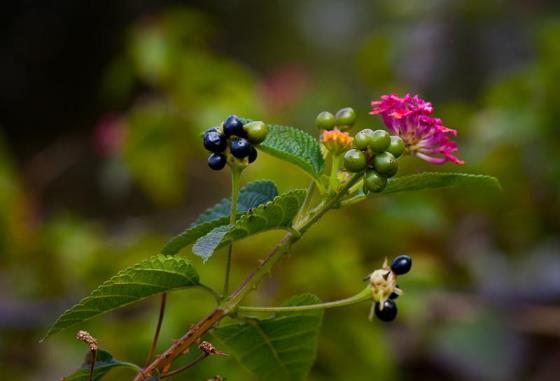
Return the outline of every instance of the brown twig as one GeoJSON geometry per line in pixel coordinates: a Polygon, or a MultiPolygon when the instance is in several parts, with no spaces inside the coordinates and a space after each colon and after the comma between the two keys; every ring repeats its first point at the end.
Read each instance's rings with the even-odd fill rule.
{"type": "Polygon", "coordinates": [[[159,314],[156,328],[150,349],[150,350],[146,359],[145,366],[147,366],[153,357],[155,353],[156,348],[160,333],[166,307],[167,293],[163,293],[161,296],[161,300],[159,314]]]}
{"type": "Polygon", "coordinates": [[[203,352],[195,359],[190,363],[183,366],[179,368],[164,374],[160,376],[160,379],[166,378],[175,375],[188,369],[192,367],[206,358],[210,356],[209,355],[203,352]]]}

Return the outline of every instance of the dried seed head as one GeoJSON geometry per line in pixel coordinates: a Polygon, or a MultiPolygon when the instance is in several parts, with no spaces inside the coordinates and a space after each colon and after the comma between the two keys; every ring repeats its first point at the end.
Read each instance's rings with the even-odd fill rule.
{"type": "Polygon", "coordinates": [[[77,339],[87,344],[90,350],[93,351],[97,351],[98,347],[96,338],[95,338],[88,332],[84,330],[79,330],[76,335],[76,339],[77,339]]]}
{"type": "Polygon", "coordinates": [[[199,348],[204,353],[209,356],[216,355],[220,355],[227,356],[227,354],[219,351],[209,342],[208,341],[204,341],[200,343],[199,348]]]}
{"type": "Polygon", "coordinates": [[[372,292],[372,297],[375,302],[379,302],[382,308],[384,301],[388,299],[393,292],[400,296],[403,293],[397,285],[397,276],[393,273],[388,265],[387,259],[385,259],[383,267],[374,271],[369,276],[369,282],[372,292]]]}

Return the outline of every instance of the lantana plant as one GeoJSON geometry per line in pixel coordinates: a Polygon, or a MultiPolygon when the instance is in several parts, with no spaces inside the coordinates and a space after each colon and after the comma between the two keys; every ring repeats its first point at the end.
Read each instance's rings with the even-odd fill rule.
{"type": "Polygon", "coordinates": [[[314,362],[318,335],[324,310],[369,302],[369,319],[388,323],[398,317],[396,299],[405,293],[397,285],[397,278],[412,270],[412,257],[402,254],[375,266],[365,280],[365,287],[347,298],[325,302],[310,294],[294,296],[281,306],[245,306],[246,296],[257,288],[263,279],[306,233],[315,224],[330,210],[401,192],[465,185],[499,186],[498,180],[490,176],[445,172],[431,172],[403,175],[399,174],[399,161],[406,156],[416,157],[437,165],[448,163],[464,165],[456,156],[457,144],[451,140],[456,131],[443,126],[443,122],[433,116],[433,106],[417,96],[391,94],[372,102],[371,114],[382,118],[387,129],[365,129],[351,134],[357,115],[352,108],[346,107],[333,114],[324,110],[314,121],[320,132],[317,138],[296,128],[265,123],[231,115],[218,126],[209,128],[203,135],[203,145],[209,151],[208,166],[217,172],[228,168],[232,179],[231,195],[204,212],[188,227],[164,246],[160,253],[118,273],[60,316],[46,334],[46,338],[67,328],[80,326],[88,320],[146,298],[159,295],[161,299],[159,318],[151,347],[143,366],[114,359],[90,333],[80,330],[76,337],[88,345],[88,355],[83,366],[64,380],[100,380],[114,367],[125,367],[134,370],[133,380],[159,380],[188,370],[210,356],[230,354],[262,380],[304,380],[314,362]],[[216,307],[198,322],[184,322],[189,329],[159,355],[155,351],[169,292],[189,287],[203,289],[216,301],[216,307]],[[257,165],[259,151],[289,162],[309,174],[310,183],[307,189],[293,189],[279,195],[274,182],[261,180],[241,186],[242,172],[248,165],[257,165]],[[274,229],[285,230],[285,234],[248,277],[234,288],[230,288],[230,275],[235,242],[274,229]],[[178,255],[189,245],[193,254],[204,260],[224,260],[224,280],[222,289],[215,289],[204,283],[187,255],[178,255]],[[199,354],[184,366],[176,366],[177,359],[195,351],[199,354]],[[221,248],[227,248],[225,259],[216,255],[221,248]]]}

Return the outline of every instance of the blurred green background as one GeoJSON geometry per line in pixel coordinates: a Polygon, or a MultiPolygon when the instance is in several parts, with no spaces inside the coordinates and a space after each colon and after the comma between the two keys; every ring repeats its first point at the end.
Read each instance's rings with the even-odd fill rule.
{"type": "MultiPolygon", "coordinates": [[[[55,2],[30,1],[7,4],[0,18],[0,359],[2,380],[53,380],[71,372],[80,365],[85,349],[70,329],[39,345],[38,341],[55,317],[121,268],[158,252],[168,238],[190,224],[197,214],[229,193],[228,172],[210,172],[198,134],[232,113],[295,126],[316,134],[312,123],[317,112],[353,105],[359,116],[356,129],[381,126],[379,119],[367,115],[370,100],[388,92],[415,93],[431,101],[447,126],[459,130],[460,157],[467,165],[435,167],[410,157],[404,160],[400,174],[429,170],[480,172],[499,177],[505,190],[499,193],[476,188],[433,191],[381,198],[330,214],[310,232],[251,299],[256,304],[274,304],[296,293],[313,292],[325,300],[347,296],[362,288],[362,277],[389,257],[405,252],[414,257],[414,270],[399,283],[407,294],[399,300],[400,315],[394,325],[367,321],[367,304],[326,312],[317,358],[309,380],[556,380],[560,379],[560,109],[560,5],[557,1],[443,0],[129,1],[85,3],[67,0],[55,2]]],[[[157,315],[156,297],[83,325],[117,358],[144,363],[157,315]]],[[[159,349],[163,349],[213,306],[207,295],[197,291],[172,293],[159,349]]],[[[244,183],[257,178],[274,179],[282,190],[306,186],[307,179],[299,170],[263,154],[244,174],[244,183]]],[[[235,245],[234,282],[239,282],[282,234],[274,231],[235,245]]],[[[230,380],[254,380],[231,357],[210,359],[173,379],[205,380],[218,373],[230,380]]],[[[221,253],[205,264],[193,258],[204,282],[220,287],[225,256],[221,253]]],[[[130,372],[116,370],[108,380],[129,379],[130,372]]]]}

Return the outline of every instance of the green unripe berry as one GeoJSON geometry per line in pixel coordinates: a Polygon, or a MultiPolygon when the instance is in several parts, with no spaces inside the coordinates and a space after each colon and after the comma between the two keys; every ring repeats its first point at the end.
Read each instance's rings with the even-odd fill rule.
{"type": "Polygon", "coordinates": [[[369,145],[372,150],[377,153],[381,153],[386,151],[389,146],[391,142],[390,136],[388,132],[384,130],[374,130],[370,138],[370,142],[369,145]]]}
{"type": "Polygon", "coordinates": [[[350,149],[345,153],[344,158],[344,165],[347,170],[351,172],[359,172],[365,169],[367,165],[367,158],[364,152],[356,149],[350,149]]]}
{"type": "Polygon", "coordinates": [[[364,179],[364,187],[368,190],[372,192],[381,192],[385,188],[387,183],[387,179],[379,174],[375,170],[370,170],[365,173],[364,179]]]}
{"type": "Polygon", "coordinates": [[[323,111],[317,115],[315,123],[316,127],[323,130],[330,130],[334,128],[336,124],[336,120],[335,116],[331,113],[327,111],[323,111]]]}
{"type": "Polygon", "coordinates": [[[392,177],[397,173],[398,169],[398,163],[395,157],[391,153],[387,152],[382,152],[384,153],[377,154],[374,159],[374,167],[377,172],[382,175],[386,177],[392,177]]]}
{"type": "Polygon", "coordinates": [[[251,121],[253,122],[246,123],[243,127],[247,135],[247,139],[253,144],[259,144],[265,140],[268,133],[268,128],[267,124],[261,121],[251,121]]]}
{"type": "Polygon", "coordinates": [[[352,127],[356,120],[356,114],[354,110],[350,107],[346,107],[339,110],[336,114],[336,126],[341,130],[346,130],[352,127]]]}
{"type": "Polygon", "coordinates": [[[369,144],[371,137],[373,133],[373,130],[369,129],[365,129],[360,131],[355,135],[353,140],[353,144],[355,148],[361,150],[365,150],[369,144]]]}
{"type": "Polygon", "coordinates": [[[391,141],[389,147],[387,148],[387,152],[391,153],[394,157],[398,158],[399,157],[404,153],[405,149],[405,145],[403,139],[398,136],[391,136],[390,139],[391,141]]]}

